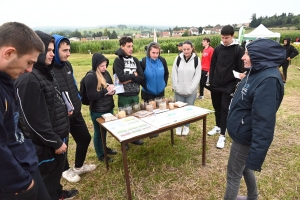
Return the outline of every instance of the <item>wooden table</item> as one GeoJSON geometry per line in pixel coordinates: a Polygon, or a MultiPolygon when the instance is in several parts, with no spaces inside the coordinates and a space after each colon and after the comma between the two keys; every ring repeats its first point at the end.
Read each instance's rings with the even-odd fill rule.
{"type": "Polygon", "coordinates": [[[133,199],[132,198],[130,184],[128,167],[127,154],[125,147],[125,145],[129,143],[137,140],[146,138],[160,133],[165,132],[170,130],[171,140],[171,144],[174,145],[174,136],[173,129],[184,125],[190,123],[196,122],[202,120],[203,120],[202,143],[202,165],[205,165],[206,159],[206,126],[207,116],[209,113],[194,117],[193,118],[178,122],[172,124],[168,126],[163,127],[145,134],[132,138],[121,141],[112,133],[102,125],[105,123],[105,122],[103,118],[98,118],[96,119],[97,121],[100,125],[102,140],[106,165],[107,171],[109,167],[108,163],[106,147],[106,138],[103,137],[103,133],[105,129],[106,130],[111,133],[111,135],[121,143],[121,146],[123,158],[123,162],[125,175],[125,179],[127,188],[127,196],[129,200],[133,199]]]}

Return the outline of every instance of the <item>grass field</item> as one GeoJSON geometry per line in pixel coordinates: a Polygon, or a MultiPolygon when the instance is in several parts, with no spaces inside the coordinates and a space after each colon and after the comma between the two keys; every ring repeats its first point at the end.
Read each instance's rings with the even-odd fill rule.
{"type": "MultiPolygon", "coordinates": [[[[151,139],[145,139],[143,147],[130,145],[130,149],[127,154],[133,199],[179,200],[212,200],[223,199],[226,183],[226,169],[231,139],[227,137],[225,149],[219,150],[215,146],[219,136],[207,136],[207,166],[201,166],[201,159],[202,121],[191,124],[190,133],[187,137],[175,137],[175,145],[171,147],[169,133],[162,133],[159,137],[151,139]]],[[[277,114],[277,120],[274,140],[270,148],[266,159],[260,173],[256,173],[259,192],[259,199],[266,200],[295,200],[300,198],[300,159],[299,155],[300,149],[299,130],[300,108],[300,70],[294,65],[289,67],[284,99],[277,114]]],[[[107,172],[105,164],[98,161],[94,149],[92,140],[85,163],[93,163],[99,165],[95,171],[81,176],[81,181],[77,183],[70,183],[64,180],[61,181],[66,189],[75,188],[80,192],[76,199],[85,200],[117,200],[126,199],[126,189],[120,145],[113,137],[108,134],[107,141],[108,146],[118,151],[117,155],[113,156],[114,162],[110,164],[110,168],[107,172]]],[[[73,66],[77,84],[91,67],[91,54],[71,54],[70,61],[73,66]]],[[[196,100],[195,105],[213,110],[210,97],[210,92],[206,90],[204,100],[196,100]]],[[[83,106],[82,111],[92,136],[93,130],[87,106],[83,106]]],[[[74,163],[75,144],[70,136],[69,156],[70,166],[74,163]]],[[[214,127],[214,114],[208,115],[207,130],[214,127]]],[[[176,54],[165,55],[171,73],[171,66],[176,54]]],[[[166,96],[173,96],[170,78],[166,90],[166,96]]],[[[107,55],[110,61],[108,71],[112,72],[112,65],[115,55],[107,55]]],[[[246,187],[243,179],[240,190],[240,195],[246,195],[246,187]]],[[[140,60],[145,54],[136,54],[140,60]]],[[[117,96],[114,96],[116,106],[117,96]]]]}

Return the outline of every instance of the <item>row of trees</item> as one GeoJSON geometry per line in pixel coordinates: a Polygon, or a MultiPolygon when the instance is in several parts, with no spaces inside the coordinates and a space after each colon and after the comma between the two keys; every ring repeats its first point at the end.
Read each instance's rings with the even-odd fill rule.
{"type": "Polygon", "coordinates": [[[289,14],[283,13],[280,15],[276,15],[276,14],[270,17],[267,16],[263,17],[261,16],[257,18],[256,14],[254,13],[251,18],[250,27],[255,28],[261,24],[263,24],[267,27],[271,27],[296,26],[299,30],[300,28],[300,13],[299,15],[295,15],[292,13],[287,13],[289,14]]]}
{"type": "Polygon", "coordinates": [[[111,39],[117,39],[118,36],[116,32],[114,30],[111,34],[111,32],[107,30],[107,27],[102,33],[101,31],[99,32],[94,33],[91,31],[84,31],[84,33],[83,34],[76,29],[76,30],[72,32],[68,30],[58,31],[53,32],[50,34],[56,34],[64,36],[69,38],[74,37],[81,38],[92,37],[96,38],[95,37],[107,36],[111,39]]]}

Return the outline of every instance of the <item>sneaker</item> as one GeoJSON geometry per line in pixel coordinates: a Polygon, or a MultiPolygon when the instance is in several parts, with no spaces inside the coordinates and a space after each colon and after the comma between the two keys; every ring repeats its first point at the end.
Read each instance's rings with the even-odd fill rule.
{"type": "Polygon", "coordinates": [[[221,129],[219,128],[221,127],[215,126],[212,130],[207,133],[207,134],[211,136],[216,134],[219,133],[220,133],[221,129]]]}
{"type": "Polygon", "coordinates": [[[217,148],[221,149],[225,147],[225,139],[226,139],[224,135],[220,135],[216,146],[217,148]]]}
{"type": "Polygon", "coordinates": [[[96,165],[94,164],[88,164],[90,165],[86,164],[83,164],[83,166],[81,168],[77,169],[74,167],[73,166],[73,171],[77,174],[79,175],[85,173],[90,172],[96,169],[96,165]]]}
{"type": "Polygon", "coordinates": [[[72,168],[69,168],[69,169],[65,171],[62,173],[62,177],[68,181],[71,182],[75,183],[81,180],[80,176],[76,173],[74,172],[72,168]]]}
{"type": "Polygon", "coordinates": [[[236,200],[247,200],[247,196],[237,196],[236,200]]]}
{"type": "Polygon", "coordinates": [[[117,151],[112,149],[108,147],[105,149],[107,150],[107,154],[114,155],[118,154],[117,153],[117,151]]]}
{"type": "Polygon", "coordinates": [[[176,135],[181,135],[182,129],[182,127],[177,127],[176,130],[176,135]]]}
{"type": "Polygon", "coordinates": [[[204,99],[204,96],[198,96],[198,99],[204,99]]]}
{"type": "Polygon", "coordinates": [[[77,189],[76,191],[75,189],[73,190],[63,190],[60,196],[59,195],[59,200],[65,200],[72,199],[79,193],[77,189]]]}
{"type": "Polygon", "coordinates": [[[185,126],[183,126],[182,135],[186,136],[187,135],[189,134],[189,127],[185,126]]]}
{"type": "Polygon", "coordinates": [[[133,142],[132,143],[132,144],[139,145],[143,145],[145,143],[141,140],[137,140],[133,142]]]}
{"type": "MultiPolygon", "coordinates": [[[[97,159],[101,162],[105,162],[105,158],[103,154],[100,158],[97,159]]],[[[108,162],[113,162],[113,159],[109,157],[108,158],[108,162]]]]}

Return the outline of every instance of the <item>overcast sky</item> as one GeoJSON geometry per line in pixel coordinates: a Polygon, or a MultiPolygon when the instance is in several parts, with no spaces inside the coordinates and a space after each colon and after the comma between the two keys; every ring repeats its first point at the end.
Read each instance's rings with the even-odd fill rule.
{"type": "Polygon", "coordinates": [[[38,26],[87,27],[96,27],[108,25],[116,25],[120,24],[133,25],[164,26],[172,27],[179,26],[201,26],[221,24],[221,25],[242,23],[251,21],[251,15],[255,12],[257,17],[264,16],[273,16],[274,14],[281,15],[283,12],[288,13],[290,12],[296,15],[300,14],[300,0],[229,0],[225,1],[217,0],[208,0],[204,1],[200,0],[152,0],[148,1],[142,0],[86,0],[82,1],[72,0],[51,0],[47,1],[41,0],[18,0],[10,1],[0,0],[0,24],[10,21],[16,21],[24,23],[33,28],[38,26]]]}

